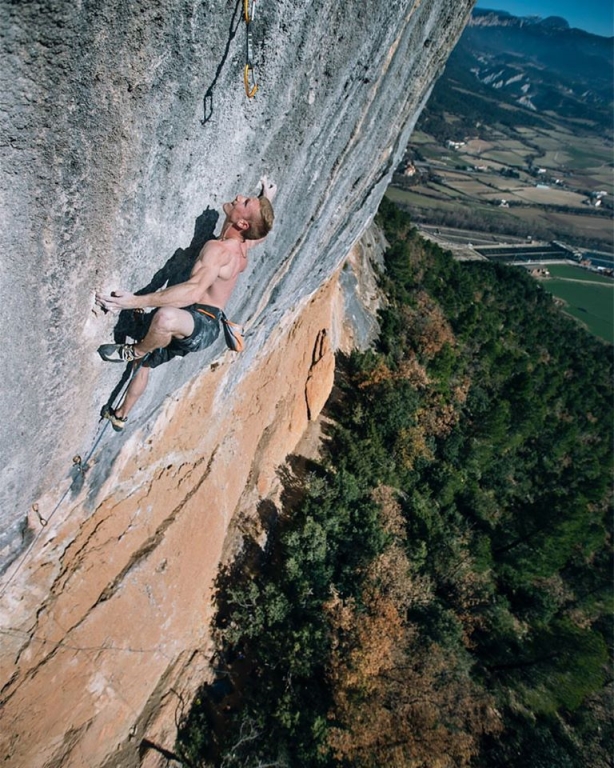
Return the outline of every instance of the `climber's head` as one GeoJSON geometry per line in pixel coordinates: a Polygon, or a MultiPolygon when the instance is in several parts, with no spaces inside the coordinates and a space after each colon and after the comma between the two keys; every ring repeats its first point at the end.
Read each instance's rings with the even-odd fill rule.
{"type": "Polygon", "coordinates": [[[242,234],[243,238],[247,240],[256,240],[264,238],[270,231],[273,225],[274,217],[272,205],[266,197],[246,197],[238,194],[234,200],[223,204],[223,209],[229,223],[242,234]]]}

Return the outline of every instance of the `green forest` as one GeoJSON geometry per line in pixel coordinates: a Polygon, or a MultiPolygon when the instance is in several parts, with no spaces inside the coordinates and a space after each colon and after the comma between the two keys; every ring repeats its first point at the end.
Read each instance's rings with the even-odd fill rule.
{"type": "Polygon", "coordinates": [[[326,433],[321,461],[289,460],[282,507],[264,501],[257,512],[267,539],[246,536],[241,555],[218,576],[214,680],[204,685],[180,723],[175,751],[185,766],[389,768],[563,768],[612,766],[612,461],[613,347],[591,336],[557,309],[551,296],[520,269],[484,262],[459,262],[417,234],[406,214],[385,199],[377,217],[390,245],[380,279],[386,302],[380,313],[380,338],[371,350],[338,359],[335,389],[327,406],[326,433]]]}

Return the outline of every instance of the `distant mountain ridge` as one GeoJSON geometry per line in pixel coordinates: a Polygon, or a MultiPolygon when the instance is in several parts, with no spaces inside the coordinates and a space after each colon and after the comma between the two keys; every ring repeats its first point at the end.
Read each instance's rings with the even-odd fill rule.
{"type": "Polygon", "coordinates": [[[528,25],[542,25],[546,27],[557,29],[570,29],[570,25],[566,19],[557,16],[543,17],[536,15],[521,17],[512,16],[509,12],[475,8],[470,19],[467,26],[509,26],[520,27],[528,25]]]}
{"type": "Polygon", "coordinates": [[[472,16],[448,62],[444,74],[436,86],[433,96],[434,103],[450,97],[450,89],[480,97],[494,98],[501,105],[514,105],[535,114],[532,121],[527,114],[520,122],[535,123],[539,115],[557,117],[583,124],[587,121],[610,134],[612,130],[613,52],[612,39],[570,27],[564,18],[516,17],[506,12],[474,9],[472,16]]]}

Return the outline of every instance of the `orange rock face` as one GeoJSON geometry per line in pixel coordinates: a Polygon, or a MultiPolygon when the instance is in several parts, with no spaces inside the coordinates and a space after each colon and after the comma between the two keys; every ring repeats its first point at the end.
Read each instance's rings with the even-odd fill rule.
{"type": "MultiPolygon", "coordinates": [[[[16,574],[6,573],[0,620],[2,631],[2,728],[0,757],[14,768],[166,765],[166,760],[149,743],[173,750],[177,720],[189,705],[196,687],[206,679],[211,647],[208,627],[213,613],[212,584],[221,561],[232,554],[235,540],[228,529],[255,514],[259,500],[274,496],[279,486],[277,471],[326,401],[334,379],[334,355],[331,340],[344,341],[337,279],[324,286],[287,328],[278,327],[244,377],[229,392],[228,375],[238,358],[228,351],[217,366],[203,372],[169,400],[148,428],[130,436],[97,498],[88,498],[87,480],[79,498],[68,498],[47,527],[38,529],[34,543],[16,574]]],[[[41,514],[53,504],[62,491],[61,487],[38,502],[41,514]]]]}

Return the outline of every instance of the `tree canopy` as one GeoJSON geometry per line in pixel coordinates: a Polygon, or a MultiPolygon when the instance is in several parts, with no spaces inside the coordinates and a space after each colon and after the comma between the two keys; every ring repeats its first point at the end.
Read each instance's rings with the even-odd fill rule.
{"type": "Polygon", "coordinates": [[[462,263],[418,236],[405,215],[384,199],[379,221],[390,244],[380,284],[388,300],[380,315],[380,338],[372,350],[339,359],[335,391],[326,409],[332,424],[321,462],[288,476],[284,507],[262,516],[266,547],[247,537],[242,555],[219,576],[216,679],[203,687],[180,728],[177,748],[187,765],[259,766],[460,767],[608,765],[613,738],[609,715],[612,597],[611,508],[612,347],[592,337],[560,313],[550,296],[522,270],[484,262],[462,263]]]}

